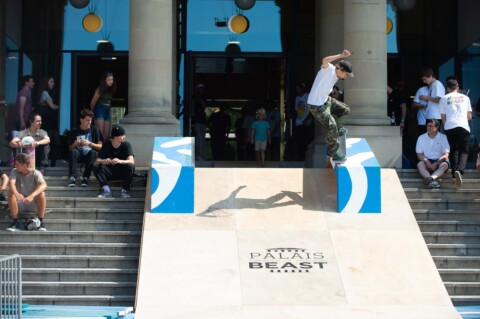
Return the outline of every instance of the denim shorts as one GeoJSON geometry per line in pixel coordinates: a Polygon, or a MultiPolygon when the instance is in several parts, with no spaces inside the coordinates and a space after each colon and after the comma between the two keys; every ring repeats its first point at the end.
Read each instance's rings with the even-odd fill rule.
{"type": "Polygon", "coordinates": [[[110,121],[110,105],[100,104],[102,103],[97,103],[94,109],[94,119],[108,121],[110,121]]]}

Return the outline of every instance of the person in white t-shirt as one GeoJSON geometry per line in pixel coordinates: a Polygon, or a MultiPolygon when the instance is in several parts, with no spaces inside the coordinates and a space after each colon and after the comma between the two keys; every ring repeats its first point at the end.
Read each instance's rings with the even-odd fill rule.
{"type": "Polygon", "coordinates": [[[426,111],[428,103],[427,101],[421,100],[420,101],[420,96],[428,96],[429,94],[429,90],[428,86],[421,86],[417,91],[413,100],[412,104],[412,108],[416,109],[417,111],[418,134],[418,136],[419,136],[427,132],[426,123],[427,118],[426,115],[426,111]]]}
{"type": "Polygon", "coordinates": [[[329,95],[338,79],[343,80],[348,76],[353,78],[352,66],[350,62],[343,60],[334,65],[330,62],[343,58],[349,57],[351,54],[348,50],[344,50],[341,54],[324,57],[322,61],[322,66],[316,77],[311,89],[308,99],[308,105],[313,116],[328,130],[326,140],[327,155],[331,157],[335,161],[342,162],[346,160],[346,154],[342,154],[338,152],[339,148],[339,136],[345,135],[347,131],[344,125],[349,114],[350,110],[346,104],[331,97],[329,95]]]}
{"type": "Polygon", "coordinates": [[[433,70],[428,68],[422,71],[422,80],[429,88],[429,94],[419,96],[419,99],[427,102],[426,115],[427,120],[430,119],[436,119],[440,120],[441,118],[440,114],[439,107],[440,98],[445,95],[445,89],[442,83],[438,80],[436,78],[433,70]]]}
{"type": "Polygon", "coordinates": [[[446,83],[448,93],[440,101],[440,112],[446,135],[448,139],[451,148],[450,157],[450,161],[452,169],[452,174],[455,179],[457,188],[462,186],[462,176],[464,172],[468,156],[470,129],[468,122],[472,119],[472,111],[470,99],[465,95],[458,92],[459,88],[458,82],[454,79],[450,79],[446,83]]]}
{"type": "Polygon", "coordinates": [[[416,149],[417,157],[419,161],[417,165],[417,168],[420,174],[424,179],[426,185],[431,188],[439,188],[440,186],[438,180],[449,168],[450,164],[448,160],[449,159],[450,147],[446,136],[438,131],[440,126],[440,121],[433,119],[427,125],[427,132],[419,136],[417,140],[416,149]]]}

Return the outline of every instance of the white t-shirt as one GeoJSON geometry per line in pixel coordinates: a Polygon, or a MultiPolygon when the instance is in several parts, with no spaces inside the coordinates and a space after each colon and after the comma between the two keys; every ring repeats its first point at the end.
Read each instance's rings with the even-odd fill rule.
{"type": "MultiPolygon", "coordinates": [[[[431,98],[442,97],[445,95],[445,89],[443,85],[439,80],[436,80],[430,85],[429,90],[429,95],[431,98]]],[[[441,119],[439,108],[439,103],[431,102],[433,101],[428,101],[426,112],[427,119],[441,119]]]]}
{"type": "Polygon", "coordinates": [[[444,125],[444,129],[447,130],[452,129],[457,127],[461,127],[465,129],[470,133],[470,129],[468,121],[468,112],[472,112],[471,103],[469,97],[463,94],[456,92],[452,92],[441,98],[440,103],[440,113],[446,115],[446,120],[444,125]]]}
{"type": "Polygon", "coordinates": [[[446,152],[450,153],[450,147],[446,136],[438,131],[437,134],[434,138],[430,138],[427,132],[418,137],[416,147],[416,153],[422,154],[428,159],[438,159],[446,152]]]}
{"type": "Polygon", "coordinates": [[[307,107],[308,99],[308,93],[305,93],[301,96],[296,96],[295,101],[295,110],[297,115],[296,120],[296,124],[297,126],[301,125],[305,118],[306,119],[310,112],[308,106],[307,107]]]}
{"type": "MultiPolygon", "coordinates": [[[[428,105],[427,101],[420,100],[419,98],[422,94],[423,95],[429,96],[429,91],[428,86],[424,86],[420,88],[417,91],[413,100],[413,102],[426,106],[428,105]]],[[[426,108],[422,108],[417,110],[417,119],[418,125],[426,125],[426,121],[427,117],[426,116],[426,108]]]]}
{"type": "Polygon", "coordinates": [[[309,95],[308,100],[308,104],[313,105],[319,106],[325,104],[330,93],[333,87],[338,80],[335,70],[335,66],[330,63],[326,69],[322,66],[316,77],[309,95]]]}

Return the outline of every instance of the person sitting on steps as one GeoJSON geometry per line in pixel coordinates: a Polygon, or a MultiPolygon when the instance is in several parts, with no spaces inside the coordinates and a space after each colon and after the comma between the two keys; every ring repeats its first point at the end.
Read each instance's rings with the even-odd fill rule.
{"type": "Polygon", "coordinates": [[[28,154],[23,153],[15,155],[15,167],[10,173],[8,202],[11,214],[13,220],[11,225],[5,230],[12,231],[21,231],[21,226],[18,220],[18,216],[20,212],[27,212],[36,210],[41,224],[38,229],[40,231],[47,231],[44,222],[43,223],[46,207],[46,199],[45,190],[47,189],[47,185],[41,173],[30,166],[30,158],[28,154]]]}

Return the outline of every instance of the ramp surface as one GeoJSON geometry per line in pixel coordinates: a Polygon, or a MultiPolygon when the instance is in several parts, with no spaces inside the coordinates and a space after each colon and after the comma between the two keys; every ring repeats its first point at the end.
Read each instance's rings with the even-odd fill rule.
{"type": "Polygon", "coordinates": [[[333,171],[325,169],[196,168],[195,173],[195,213],[190,215],[178,214],[146,214],[145,218],[137,293],[136,314],[138,318],[257,318],[268,319],[289,318],[426,319],[461,318],[452,305],[424,241],[395,171],[382,169],[382,214],[338,214],[336,204],[336,180],[333,171]]]}

